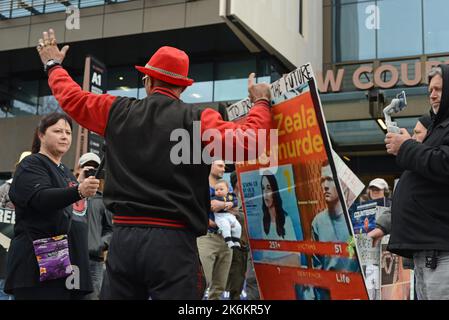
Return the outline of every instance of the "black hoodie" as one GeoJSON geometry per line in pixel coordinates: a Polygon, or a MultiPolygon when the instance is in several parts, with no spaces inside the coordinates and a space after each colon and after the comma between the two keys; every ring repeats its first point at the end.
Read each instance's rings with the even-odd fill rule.
{"type": "Polygon", "coordinates": [[[397,157],[397,162],[400,167],[405,170],[396,188],[392,203],[392,222],[390,239],[388,250],[406,257],[411,257],[414,252],[424,250],[434,250],[449,251],[449,65],[440,65],[443,72],[443,81],[442,96],[438,113],[435,116],[429,128],[428,133],[422,144],[412,140],[405,141],[399,150],[397,157]]]}

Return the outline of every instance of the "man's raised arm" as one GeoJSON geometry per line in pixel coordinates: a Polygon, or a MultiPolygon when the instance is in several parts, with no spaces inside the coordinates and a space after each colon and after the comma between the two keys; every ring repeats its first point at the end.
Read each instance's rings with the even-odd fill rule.
{"type": "Polygon", "coordinates": [[[43,32],[43,38],[39,39],[37,49],[45,69],[48,73],[49,79],[49,85],[54,96],[63,110],[82,126],[100,135],[103,135],[107,124],[110,109],[116,97],[106,94],[97,95],[87,91],[83,91],[79,85],[75,82],[61,65],[69,48],[68,46],[64,46],[61,50],[58,49],[54,31],[50,28],[49,32],[43,32]]]}

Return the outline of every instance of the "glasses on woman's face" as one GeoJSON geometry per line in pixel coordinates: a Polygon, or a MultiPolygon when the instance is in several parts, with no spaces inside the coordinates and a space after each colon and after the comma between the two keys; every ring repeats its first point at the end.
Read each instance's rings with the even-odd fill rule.
{"type": "Polygon", "coordinates": [[[142,80],[143,86],[144,88],[146,84],[146,80],[149,78],[147,74],[146,76],[142,77],[142,80]]]}

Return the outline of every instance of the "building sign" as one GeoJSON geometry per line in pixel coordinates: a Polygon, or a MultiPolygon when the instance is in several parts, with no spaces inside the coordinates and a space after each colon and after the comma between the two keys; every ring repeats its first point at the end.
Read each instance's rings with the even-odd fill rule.
{"type": "MultiPolygon", "coordinates": [[[[106,78],[107,80],[107,73],[106,68],[103,63],[90,56],[86,56],[83,84],[83,90],[98,94],[106,93],[107,89],[106,78]]],[[[75,167],[77,166],[78,160],[81,155],[87,152],[92,152],[98,155],[102,158],[103,154],[104,139],[100,136],[93,132],[89,132],[86,128],[79,127],[75,163],[75,167]]]]}
{"type": "MultiPolygon", "coordinates": [[[[399,67],[386,63],[381,65],[375,69],[373,65],[363,65],[356,69],[352,74],[352,83],[354,87],[359,90],[369,90],[375,87],[383,89],[389,89],[395,87],[400,80],[405,86],[410,87],[418,86],[422,84],[428,84],[427,75],[432,67],[436,66],[442,63],[449,64],[449,60],[445,62],[435,61],[415,62],[413,67],[408,63],[402,63],[399,67]],[[410,69],[414,70],[414,74],[409,74],[410,69]]],[[[348,70],[344,68],[340,68],[336,73],[332,70],[328,70],[325,75],[318,73],[316,78],[318,88],[321,93],[340,92],[342,89],[343,80],[347,74],[348,70]]]]}

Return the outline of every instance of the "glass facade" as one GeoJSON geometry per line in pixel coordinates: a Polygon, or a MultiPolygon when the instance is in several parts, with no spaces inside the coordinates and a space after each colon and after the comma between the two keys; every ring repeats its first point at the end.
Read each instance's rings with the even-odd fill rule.
{"type": "MultiPolygon", "coordinates": [[[[423,53],[422,22],[422,0],[384,0],[376,2],[379,9],[379,27],[377,30],[377,58],[381,59],[385,58],[405,56],[415,55],[419,55],[423,53]]],[[[449,44],[447,49],[449,51],[449,44]]]]}
{"type": "Polygon", "coordinates": [[[449,11],[449,1],[443,0],[373,0],[369,1],[363,0],[332,0],[333,29],[333,58],[335,63],[350,61],[393,58],[398,57],[449,52],[449,26],[446,22],[446,16],[449,11]]]}
{"type": "MultiPolygon", "coordinates": [[[[250,73],[259,70],[257,81],[271,83],[271,77],[269,72],[270,68],[266,66],[268,60],[253,58],[242,60],[200,63],[191,65],[189,73],[189,76],[195,80],[194,84],[186,89],[180,98],[187,103],[201,103],[214,102],[237,101],[247,97],[247,78],[250,73]]],[[[133,67],[126,69],[113,69],[109,71],[108,80],[108,93],[118,96],[123,96],[139,98],[144,98],[146,93],[141,80],[142,74],[136,72],[133,67]]]]}
{"type": "MultiPolygon", "coordinates": [[[[190,76],[196,82],[184,92],[181,97],[184,102],[191,103],[228,102],[241,100],[247,96],[247,78],[249,73],[257,71],[257,81],[271,83],[277,73],[272,71],[274,68],[268,59],[254,56],[246,59],[230,61],[219,61],[200,63],[192,63],[190,69],[190,76]]],[[[33,80],[24,80],[26,76],[13,75],[0,79],[0,118],[10,118],[20,116],[45,114],[56,111],[62,112],[57,102],[50,92],[45,75],[41,73],[41,78],[33,80]]],[[[142,81],[142,75],[131,65],[126,67],[108,67],[107,82],[107,93],[116,96],[123,96],[142,99],[147,96],[142,81]]],[[[71,73],[78,84],[82,86],[82,78],[81,69],[71,73]]]]}
{"type": "Polygon", "coordinates": [[[366,28],[364,20],[360,18],[365,16],[365,10],[368,6],[375,5],[374,1],[359,3],[350,3],[346,5],[336,6],[333,8],[334,14],[334,51],[336,61],[360,60],[371,59],[375,58],[376,52],[376,33],[374,29],[366,28]]]}
{"type": "MultiPolygon", "coordinates": [[[[367,120],[346,121],[332,122],[328,122],[327,125],[333,142],[337,144],[338,147],[357,146],[378,145],[384,145],[385,133],[377,123],[372,119],[367,120]]],[[[395,119],[399,127],[407,129],[410,134],[413,135],[413,128],[414,128],[419,117],[409,117],[405,118],[399,118],[395,119]]]]}
{"type": "Polygon", "coordinates": [[[449,2],[446,0],[425,0],[423,3],[424,25],[424,49],[426,53],[433,54],[431,53],[445,52],[449,52],[449,25],[447,22],[447,14],[449,11],[449,2]]]}
{"type": "Polygon", "coordinates": [[[9,19],[41,14],[66,11],[66,7],[75,6],[79,8],[83,8],[108,4],[130,1],[131,0],[0,0],[0,19],[9,19]]]}

